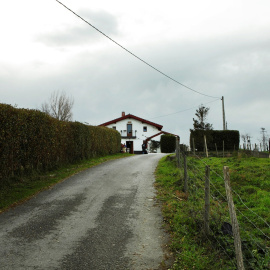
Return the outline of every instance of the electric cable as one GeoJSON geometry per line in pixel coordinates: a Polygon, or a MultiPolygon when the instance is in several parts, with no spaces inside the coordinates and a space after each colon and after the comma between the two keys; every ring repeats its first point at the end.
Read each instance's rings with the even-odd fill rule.
{"type": "Polygon", "coordinates": [[[148,66],[164,76],[178,84],[198,94],[212,98],[217,98],[221,99],[218,97],[216,97],[202,93],[187,86],[174,79],[168,75],[156,68],[144,60],[133,53],[117,42],[100,30],[92,24],[87,21],[68,7],[58,0],[55,1],[71,12],[80,19],[87,24],[104,36],[121,48],[148,66]]]}
{"type": "MultiPolygon", "coordinates": [[[[198,108],[198,106],[194,107],[193,107],[179,111],[172,113],[168,114],[155,117],[150,118],[150,119],[154,119],[162,117],[164,117],[180,113],[193,109],[198,108]]],[[[218,98],[214,100],[203,104],[201,105],[204,105],[214,102],[221,99],[218,98]]]]}

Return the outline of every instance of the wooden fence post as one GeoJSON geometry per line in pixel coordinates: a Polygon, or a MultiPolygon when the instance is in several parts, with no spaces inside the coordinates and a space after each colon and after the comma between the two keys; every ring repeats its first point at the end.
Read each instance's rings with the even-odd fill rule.
{"type": "Polygon", "coordinates": [[[187,164],[186,157],[185,153],[183,153],[184,163],[184,192],[187,193],[188,191],[188,184],[187,169],[187,164]]]}
{"type": "Polygon", "coordinates": [[[209,227],[209,222],[210,204],[210,168],[211,167],[207,166],[205,168],[205,205],[204,222],[204,230],[206,235],[208,235],[210,234],[209,227]]]}
{"type": "Polygon", "coordinates": [[[224,166],[223,170],[224,174],[224,178],[225,184],[226,194],[228,202],[230,217],[232,225],[234,239],[235,253],[236,253],[237,267],[238,270],[244,270],[243,258],[242,251],[240,234],[239,227],[236,214],[231,190],[230,183],[229,167],[225,166],[224,166]]]}
{"type": "Polygon", "coordinates": [[[176,155],[177,167],[180,168],[180,150],[179,143],[179,139],[180,138],[176,137],[176,155]]]}
{"type": "Polygon", "coordinates": [[[218,155],[217,144],[215,143],[216,153],[218,158],[218,155]]]}
{"type": "Polygon", "coordinates": [[[206,156],[208,159],[208,151],[207,146],[206,135],[204,135],[204,140],[205,146],[206,156]]]}

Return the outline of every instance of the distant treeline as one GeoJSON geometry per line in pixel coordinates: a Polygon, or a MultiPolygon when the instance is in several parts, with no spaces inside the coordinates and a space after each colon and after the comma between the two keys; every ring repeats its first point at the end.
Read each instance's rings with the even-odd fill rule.
{"type": "Polygon", "coordinates": [[[66,122],[57,120],[38,110],[20,109],[15,108],[10,105],[0,104],[0,180],[14,176],[26,175],[34,171],[44,171],[53,169],[63,165],[73,163],[84,159],[116,153],[120,151],[121,141],[120,134],[115,130],[104,127],[90,126],[82,124],[78,122],[66,122]]]}

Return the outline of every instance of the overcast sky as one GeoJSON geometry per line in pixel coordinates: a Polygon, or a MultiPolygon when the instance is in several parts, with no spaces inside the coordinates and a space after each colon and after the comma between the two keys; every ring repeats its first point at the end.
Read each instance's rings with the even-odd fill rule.
{"type": "Polygon", "coordinates": [[[23,108],[38,109],[44,101],[48,100],[53,91],[63,91],[74,98],[73,120],[97,125],[120,117],[122,110],[164,126],[162,130],[180,135],[182,143],[189,144],[189,129],[193,127],[193,119],[197,108],[202,104],[210,108],[207,121],[217,130],[223,129],[221,96],[224,96],[227,125],[228,129],[239,130],[241,134],[249,134],[253,143],[258,142],[261,137],[260,130],[264,126],[270,135],[269,111],[270,91],[270,0],[228,0],[224,1],[214,0],[173,0],[169,1],[149,0],[138,0],[134,2],[123,0],[108,1],[62,0],[63,3],[90,23],[137,56],[179,82],[203,94],[196,93],[174,82],[146,65],[102,35],[54,0],[11,0],[3,2],[0,11],[0,31],[1,35],[0,52],[0,102],[13,105],[23,108]]]}

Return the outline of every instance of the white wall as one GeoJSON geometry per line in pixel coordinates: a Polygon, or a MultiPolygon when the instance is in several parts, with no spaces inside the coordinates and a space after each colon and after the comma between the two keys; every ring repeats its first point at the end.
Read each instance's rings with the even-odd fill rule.
{"type": "MultiPolygon", "coordinates": [[[[134,152],[135,151],[142,151],[142,145],[144,140],[160,132],[161,131],[157,128],[153,126],[131,118],[132,119],[125,119],[113,124],[108,125],[107,127],[111,128],[116,127],[116,129],[122,136],[126,136],[127,126],[127,124],[132,124],[132,130],[134,131],[133,135],[137,134],[136,135],[136,139],[122,138],[121,143],[125,143],[128,141],[133,141],[134,152]],[[145,132],[143,131],[143,127],[147,127],[147,131],[145,132]]],[[[158,137],[152,138],[155,140],[160,140],[160,136],[156,136],[158,137]]]]}

